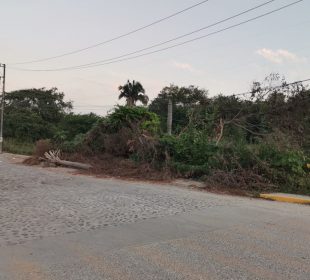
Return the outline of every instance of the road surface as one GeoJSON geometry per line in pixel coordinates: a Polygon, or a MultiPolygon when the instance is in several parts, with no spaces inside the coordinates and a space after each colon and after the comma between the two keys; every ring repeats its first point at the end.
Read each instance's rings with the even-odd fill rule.
{"type": "Polygon", "coordinates": [[[219,195],[178,187],[137,182],[129,182],[111,179],[99,179],[56,172],[48,170],[9,163],[4,156],[0,156],[0,280],[85,280],[114,279],[118,280],[177,279],[205,280],[210,279],[310,279],[310,207],[306,206],[219,195]]]}

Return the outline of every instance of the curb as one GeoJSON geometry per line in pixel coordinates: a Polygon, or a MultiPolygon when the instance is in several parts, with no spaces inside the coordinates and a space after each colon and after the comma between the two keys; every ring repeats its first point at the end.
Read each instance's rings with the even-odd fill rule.
{"type": "Polygon", "coordinates": [[[305,197],[290,195],[272,194],[260,194],[260,197],[265,199],[282,202],[293,203],[310,205],[310,197],[305,197]]]}

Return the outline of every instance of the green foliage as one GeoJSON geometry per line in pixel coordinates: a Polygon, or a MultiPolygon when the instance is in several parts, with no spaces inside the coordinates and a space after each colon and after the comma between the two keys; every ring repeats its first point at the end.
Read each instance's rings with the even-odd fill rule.
{"type": "Polygon", "coordinates": [[[209,165],[210,160],[216,152],[217,150],[215,143],[209,141],[207,135],[202,131],[191,130],[191,131],[181,134],[178,139],[175,146],[174,157],[177,161],[183,162],[192,165],[209,165]]]}
{"type": "Polygon", "coordinates": [[[57,132],[55,136],[55,140],[62,141],[71,141],[78,135],[87,133],[98,121],[102,118],[93,113],[87,114],[75,114],[71,113],[69,114],[64,115],[59,124],[57,132]]]}
{"type": "Polygon", "coordinates": [[[259,146],[258,156],[263,160],[269,163],[270,167],[275,168],[284,172],[291,174],[303,176],[305,173],[304,167],[306,163],[306,157],[302,151],[291,150],[285,151],[279,151],[276,147],[264,144],[259,146]]]}
{"type": "Polygon", "coordinates": [[[258,153],[259,156],[265,164],[264,172],[265,176],[267,176],[280,187],[282,191],[287,192],[299,193],[304,194],[310,194],[310,175],[306,168],[306,164],[309,160],[302,151],[298,150],[280,150],[276,147],[270,145],[262,144],[259,146],[258,153]]]}
{"type": "Polygon", "coordinates": [[[102,119],[86,134],[84,144],[85,151],[92,153],[103,153],[107,151],[107,147],[109,146],[108,150],[117,155],[128,155],[128,151],[127,142],[133,140],[135,134],[140,134],[144,132],[150,135],[158,135],[160,122],[159,118],[155,113],[151,112],[146,108],[137,106],[133,107],[123,106],[117,106],[111,114],[102,119]],[[119,149],[119,152],[115,151],[119,149]]]}
{"type": "Polygon", "coordinates": [[[64,102],[64,93],[58,92],[56,88],[48,89],[31,89],[15,91],[7,93],[5,101],[4,134],[5,138],[17,139],[18,143],[34,142],[40,139],[51,139],[61,147],[63,147],[67,150],[74,150],[78,145],[79,139],[81,139],[81,134],[84,134],[90,130],[96,122],[100,121],[100,117],[92,113],[83,115],[70,113],[72,106],[71,102],[64,102]]]}
{"type": "MultiPolygon", "coordinates": [[[[130,158],[140,162],[152,163],[156,167],[170,168],[183,177],[216,178],[217,184],[222,180],[227,186],[232,180],[234,186],[250,184],[256,191],[272,186],[280,191],[310,194],[310,172],[305,167],[310,161],[310,90],[298,83],[287,87],[284,80],[280,80],[284,87],[272,88],[272,83],[279,80],[278,75],[270,75],[263,83],[254,82],[250,96],[246,97],[218,95],[212,98],[207,97],[207,91],[194,86],[186,87],[171,86],[165,87],[150,105],[149,109],[135,106],[136,101],[146,102],[147,98],[141,84],[137,82],[129,82],[120,88],[120,98],[126,98],[128,106],[118,106],[108,116],[101,118],[94,114],[78,115],[70,113],[71,103],[63,101],[63,94],[54,89],[33,89],[9,93],[6,98],[5,123],[5,137],[18,138],[19,142],[7,140],[5,144],[6,149],[13,150],[24,141],[28,143],[41,138],[53,138],[53,144],[67,152],[81,152],[93,155],[108,153],[118,157],[130,158]],[[173,136],[162,135],[161,131],[166,131],[168,99],[173,100],[173,136]]],[[[27,144],[25,150],[31,147],[27,144]]]]}
{"type": "Polygon", "coordinates": [[[154,133],[159,131],[159,122],[160,124],[159,117],[154,113],[150,112],[147,108],[143,107],[139,107],[117,106],[114,111],[114,112],[107,116],[104,122],[109,128],[110,132],[116,132],[122,128],[127,127],[132,128],[133,125],[139,123],[140,128],[148,131],[154,133]]]}
{"type": "Polygon", "coordinates": [[[21,108],[20,110],[13,111],[9,111],[5,113],[4,124],[4,138],[12,138],[19,139],[19,141],[33,142],[34,141],[41,138],[48,138],[52,136],[53,126],[42,119],[40,115],[38,115],[33,112],[21,108]]]}
{"type": "Polygon", "coordinates": [[[145,90],[140,82],[135,81],[131,82],[128,80],[126,84],[122,86],[119,86],[119,92],[120,90],[119,99],[124,98],[126,99],[126,105],[130,107],[131,107],[135,106],[137,101],[140,101],[143,105],[147,105],[149,99],[147,95],[145,94],[145,90]]]}
{"type": "Polygon", "coordinates": [[[165,146],[171,157],[174,166],[177,167],[178,171],[188,169],[188,173],[195,177],[209,174],[211,170],[219,169],[229,171],[242,167],[243,168],[252,168],[256,162],[255,156],[247,145],[239,144],[222,143],[221,145],[216,145],[216,143],[210,139],[204,131],[190,130],[176,137],[170,136],[166,136],[161,139],[161,144],[165,146]]]}
{"type": "Polygon", "coordinates": [[[309,172],[306,171],[305,165],[308,160],[303,152],[294,150],[280,150],[275,146],[266,143],[248,144],[245,142],[222,142],[217,146],[213,141],[208,139],[208,135],[201,131],[190,130],[178,136],[165,136],[161,138],[160,142],[164,150],[169,153],[171,160],[170,164],[174,170],[186,177],[199,177],[210,174],[218,169],[231,174],[237,171],[244,170],[243,174],[256,174],[278,186],[280,190],[285,192],[306,193],[310,194],[310,181],[309,172]]]}
{"type": "Polygon", "coordinates": [[[161,122],[161,127],[162,131],[167,131],[167,117],[168,99],[172,97],[173,103],[173,126],[172,128],[174,133],[180,132],[189,122],[189,110],[207,104],[208,100],[207,95],[208,92],[204,90],[197,87],[192,86],[186,87],[180,87],[173,85],[164,88],[159,94],[151,103],[149,106],[150,111],[155,113],[160,116],[161,122]]]}
{"type": "Polygon", "coordinates": [[[64,94],[57,91],[56,87],[48,90],[43,88],[41,89],[34,89],[20,90],[7,93],[5,98],[4,137],[13,138],[26,141],[35,141],[39,139],[52,137],[58,124],[62,118],[64,114],[72,108],[72,103],[63,101],[64,94]]]}
{"type": "Polygon", "coordinates": [[[9,153],[24,155],[32,155],[34,150],[35,145],[31,142],[19,141],[15,139],[6,138],[3,144],[3,150],[9,153]]]}
{"type": "Polygon", "coordinates": [[[245,170],[263,177],[279,187],[283,191],[292,191],[302,193],[309,193],[310,184],[309,173],[305,173],[306,154],[309,158],[310,128],[309,116],[310,106],[310,91],[300,85],[293,88],[278,88],[275,92],[268,87],[256,88],[255,95],[252,99],[247,100],[233,96],[215,96],[202,106],[194,107],[187,111],[189,122],[183,131],[178,137],[173,149],[168,145],[167,149],[174,151],[185,145],[186,149],[180,150],[187,155],[180,158],[181,153],[171,154],[173,163],[184,173],[187,167],[189,174],[194,175],[203,173],[208,174],[214,170],[222,170],[230,174],[238,170],[245,170]],[[216,150],[209,154],[210,146],[219,135],[219,128],[220,120],[224,123],[223,136],[216,150]]]}
{"type": "Polygon", "coordinates": [[[58,92],[57,88],[48,89],[43,88],[39,89],[28,89],[15,91],[7,93],[5,99],[6,112],[16,111],[24,109],[37,115],[41,117],[44,121],[52,123],[57,122],[61,119],[63,114],[72,108],[71,102],[64,102],[64,93],[58,92]]]}
{"type": "Polygon", "coordinates": [[[66,140],[62,142],[58,143],[58,149],[63,150],[61,151],[69,153],[78,152],[82,152],[83,146],[84,140],[85,142],[86,135],[81,133],[82,134],[76,134],[74,138],[70,140],[66,140]]]}

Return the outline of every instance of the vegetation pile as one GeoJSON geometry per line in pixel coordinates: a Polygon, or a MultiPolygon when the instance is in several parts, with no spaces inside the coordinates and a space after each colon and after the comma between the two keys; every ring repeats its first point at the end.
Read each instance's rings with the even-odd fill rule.
{"type": "Polygon", "coordinates": [[[310,162],[310,90],[300,83],[288,84],[277,75],[270,75],[262,83],[254,82],[250,92],[244,95],[222,96],[209,97],[207,91],[194,86],[180,87],[173,85],[164,88],[149,106],[136,106],[136,101],[147,102],[145,91],[139,82],[129,82],[120,88],[120,98],[126,98],[127,106],[117,106],[107,117],[100,117],[94,114],[76,115],[70,112],[73,104],[63,101],[64,96],[55,89],[49,90],[43,89],[9,93],[7,97],[6,137],[16,140],[32,143],[40,139],[50,139],[36,143],[36,157],[48,148],[61,149],[65,159],[90,162],[94,167],[92,173],[116,176],[125,175],[133,178],[158,179],[174,177],[193,178],[204,180],[208,190],[226,190],[232,193],[255,193],[263,191],[277,191],[310,194],[310,174],[306,164],[310,162]],[[167,135],[167,111],[169,99],[173,101],[173,118],[172,135],[167,135]],[[18,126],[13,120],[19,119],[18,126]],[[273,86],[276,81],[279,86],[273,86]]]}

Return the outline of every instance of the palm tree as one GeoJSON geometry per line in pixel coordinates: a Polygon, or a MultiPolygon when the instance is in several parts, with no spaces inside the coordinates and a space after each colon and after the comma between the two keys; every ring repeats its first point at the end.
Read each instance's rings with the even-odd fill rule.
{"type": "Polygon", "coordinates": [[[140,82],[133,81],[132,83],[128,80],[126,84],[123,86],[119,86],[120,96],[119,94],[119,99],[124,98],[126,98],[126,105],[130,107],[136,106],[135,105],[138,100],[139,101],[143,103],[143,105],[147,105],[149,99],[147,95],[145,94],[145,90],[140,82]]]}

